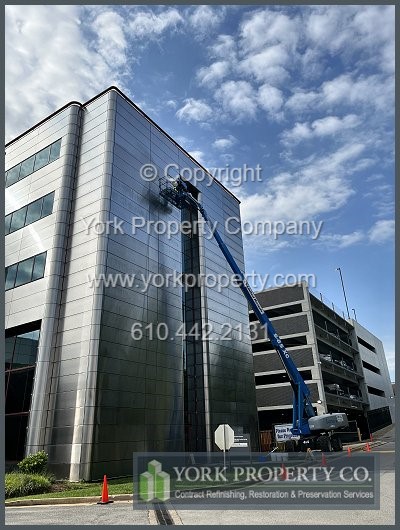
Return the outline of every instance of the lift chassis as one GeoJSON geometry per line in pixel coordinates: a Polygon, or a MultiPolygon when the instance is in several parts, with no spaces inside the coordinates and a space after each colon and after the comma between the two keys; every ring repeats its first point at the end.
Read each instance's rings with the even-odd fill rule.
{"type": "Polygon", "coordinates": [[[267,335],[278,355],[288,376],[293,392],[293,424],[291,429],[292,435],[291,439],[285,442],[285,450],[290,451],[295,451],[311,449],[320,449],[325,452],[342,450],[342,443],[336,431],[349,425],[346,413],[330,413],[317,416],[311,401],[310,390],[304,380],[267,315],[262,308],[249,284],[220,235],[213,225],[201,203],[190,193],[188,184],[180,177],[173,181],[166,179],[160,179],[160,195],[173,205],[180,209],[186,208],[199,211],[207,225],[211,228],[214,237],[235,276],[236,283],[243,293],[262,326],[266,329],[267,335]]]}

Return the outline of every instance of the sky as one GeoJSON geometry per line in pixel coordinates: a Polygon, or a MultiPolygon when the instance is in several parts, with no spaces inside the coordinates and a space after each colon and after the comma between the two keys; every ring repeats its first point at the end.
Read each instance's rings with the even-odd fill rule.
{"type": "Polygon", "coordinates": [[[223,182],[241,201],[242,222],[321,222],[319,238],[303,234],[269,235],[251,234],[244,236],[246,271],[261,274],[315,275],[315,289],[339,307],[346,307],[337,267],[341,267],[351,316],[355,308],[358,322],[383,340],[391,376],[394,382],[394,6],[75,6],[6,6],[5,36],[6,50],[6,141],[11,139],[71,100],[84,102],[111,85],[116,85],[210,171],[238,167],[263,168],[258,181],[237,183],[231,178],[223,182]]]}

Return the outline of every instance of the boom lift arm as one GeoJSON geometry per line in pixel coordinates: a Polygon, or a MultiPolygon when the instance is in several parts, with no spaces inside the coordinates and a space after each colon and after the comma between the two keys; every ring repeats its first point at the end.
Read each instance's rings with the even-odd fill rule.
{"type": "MultiPolygon", "coordinates": [[[[311,401],[309,389],[267,315],[262,308],[248,282],[216,229],[212,224],[204,208],[190,193],[187,184],[179,178],[173,182],[164,179],[160,179],[160,195],[180,209],[185,207],[198,210],[207,224],[212,230],[215,239],[224,256],[235,275],[237,283],[260,322],[266,330],[268,337],[275,349],[289,378],[293,391],[293,420],[292,433],[294,437],[307,437],[313,434],[309,422],[310,418],[316,417],[311,401]]],[[[335,428],[346,425],[347,419],[341,418],[340,425],[332,423],[331,428],[335,428]]],[[[330,419],[336,415],[329,414],[330,419]]],[[[336,416],[345,416],[343,413],[336,416]]]]}

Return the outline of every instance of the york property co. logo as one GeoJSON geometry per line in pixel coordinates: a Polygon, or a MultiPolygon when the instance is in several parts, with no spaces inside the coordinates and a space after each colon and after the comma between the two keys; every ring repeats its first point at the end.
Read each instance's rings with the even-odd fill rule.
{"type": "Polygon", "coordinates": [[[167,501],[170,497],[170,474],[162,471],[162,464],[154,459],[147,464],[147,471],[140,474],[139,487],[139,494],[142,499],[147,502],[156,499],[162,501],[167,501]]]}

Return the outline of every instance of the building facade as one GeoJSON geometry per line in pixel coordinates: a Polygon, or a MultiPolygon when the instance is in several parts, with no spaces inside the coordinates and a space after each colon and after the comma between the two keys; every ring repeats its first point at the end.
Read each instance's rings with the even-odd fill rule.
{"type": "Polygon", "coordinates": [[[361,325],[356,320],[351,320],[357,342],[357,346],[360,354],[369,405],[368,416],[368,423],[371,430],[375,430],[375,426],[381,424],[383,420],[395,422],[395,398],[388,368],[383,345],[381,340],[361,325]]]}
{"type": "Polygon", "coordinates": [[[190,183],[212,219],[218,223],[220,231],[240,267],[244,267],[241,236],[224,233],[224,219],[239,215],[239,201],[217,181],[206,177],[204,168],[114,86],[84,104],[73,101],[6,145],[6,460],[13,461],[44,448],[49,454],[50,468],[58,475],[73,480],[130,475],[133,451],[213,451],[213,432],[219,423],[228,423],[239,433],[249,433],[253,448],[258,447],[258,429],[250,335],[247,331],[248,307],[240,291],[232,285],[220,291],[203,284],[189,286],[165,280],[177,274],[224,274],[229,270],[214,240],[191,218],[192,233],[188,235],[154,229],[157,223],[169,226],[191,217],[166,203],[159,195],[158,178],[143,178],[142,168],[150,163],[163,176],[166,166],[174,164],[168,175],[175,178],[183,167],[197,170],[190,183]],[[225,323],[245,328],[241,336],[232,333],[229,341],[220,340],[225,323]],[[201,328],[206,322],[212,329],[210,336],[186,333],[196,322],[201,328]]]}
{"type": "MultiPolygon", "coordinates": [[[[390,380],[382,343],[368,331],[353,320],[348,320],[322,298],[311,293],[305,283],[297,285],[268,289],[255,295],[265,310],[311,391],[311,398],[316,413],[345,412],[350,421],[356,421],[363,435],[395,421],[391,413],[392,405],[390,380]]],[[[273,425],[292,423],[292,390],[288,378],[276,353],[252,311],[250,316],[257,402],[260,430],[271,430],[273,425]]]]}

